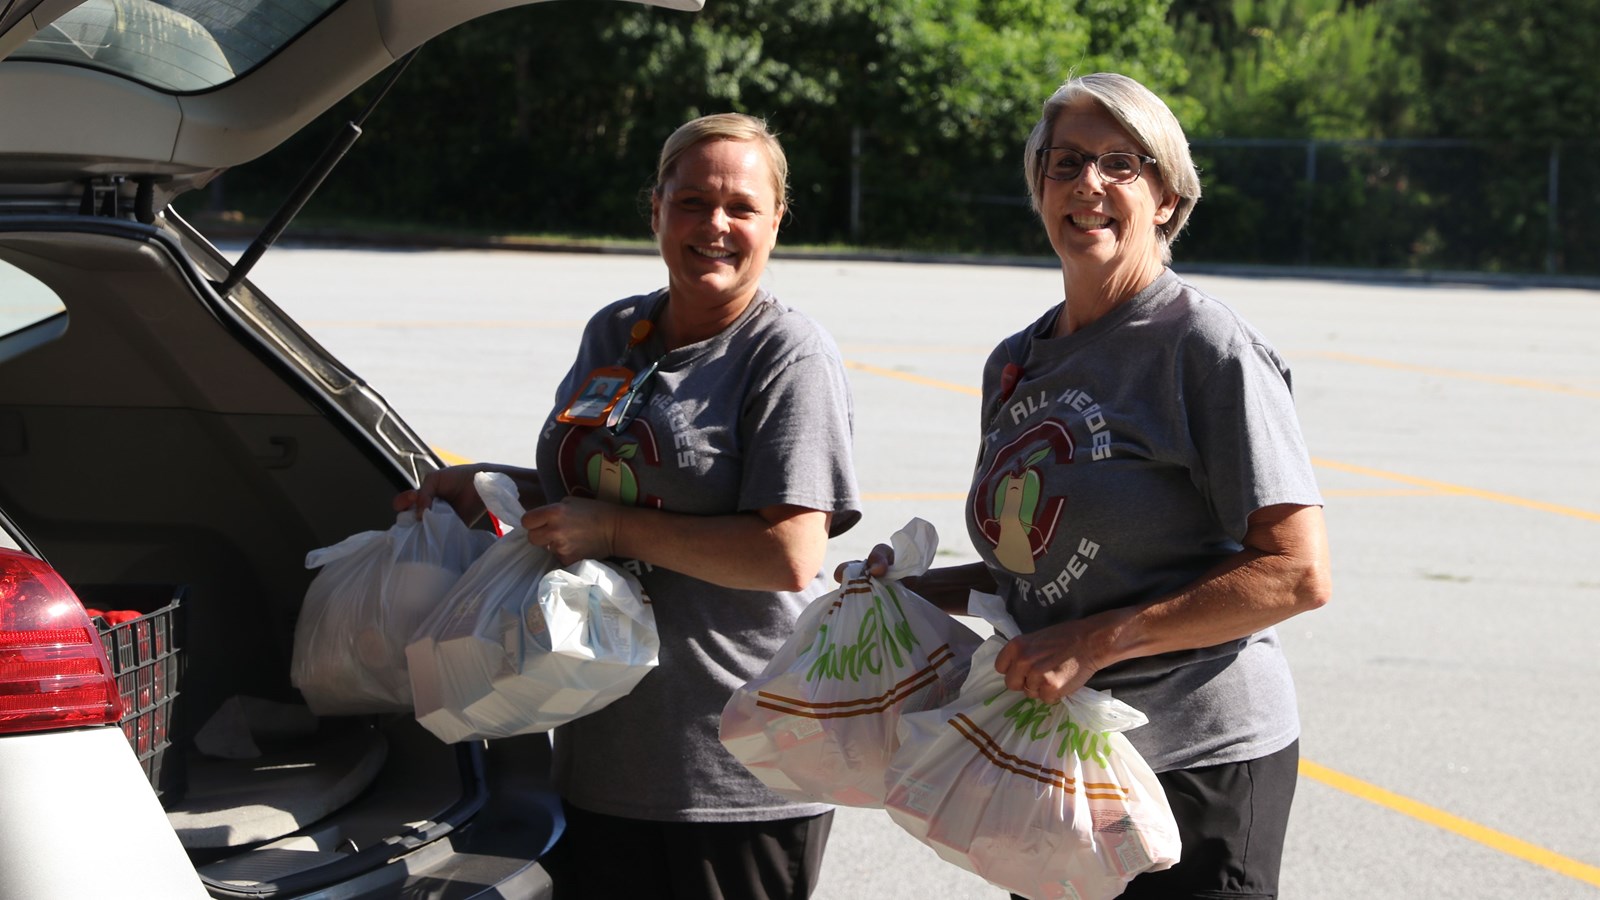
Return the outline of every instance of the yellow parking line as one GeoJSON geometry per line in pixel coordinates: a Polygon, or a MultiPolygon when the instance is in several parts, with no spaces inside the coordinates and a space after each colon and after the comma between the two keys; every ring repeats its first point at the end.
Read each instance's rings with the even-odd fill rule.
{"type": "Polygon", "coordinates": [[[981,396],[980,389],[953,383],[847,360],[844,364],[847,368],[885,377],[893,378],[909,382],[975,396],[981,396]]]}
{"type": "Polygon", "coordinates": [[[1313,457],[1313,464],[1320,467],[1408,484],[1446,494],[1464,496],[1591,521],[1600,522],[1600,513],[1582,509],[1523,498],[1512,495],[1494,492],[1391,472],[1313,457]]]}
{"type": "Polygon", "coordinates": [[[432,451],[444,462],[448,465],[457,465],[466,464],[472,461],[465,458],[436,447],[432,451]]]}
{"type": "Polygon", "coordinates": [[[1468,380],[1584,397],[1600,398],[1600,391],[1585,389],[1559,383],[1515,377],[1489,375],[1481,373],[1432,367],[1330,351],[1305,351],[1294,356],[1313,356],[1357,364],[1456,379],[1468,380]]]}
{"type": "MultiPolygon", "coordinates": [[[[1322,459],[1312,458],[1316,466],[1377,478],[1396,481],[1438,493],[1470,497],[1592,521],[1600,521],[1600,513],[1489,491],[1322,459]]],[[[882,368],[854,361],[845,361],[846,368],[923,385],[976,396],[982,393],[976,388],[882,368]]]]}
{"type": "Polygon", "coordinates": [[[1440,496],[1444,492],[1434,489],[1329,489],[1321,491],[1325,497],[1392,497],[1415,496],[1440,496]]]}
{"type": "Polygon", "coordinates": [[[1469,839],[1495,850],[1600,888],[1600,868],[1580,862],[1368,783],[1302,758],[1298,766],[1301,775],[1352,795],[1469,839]]]}

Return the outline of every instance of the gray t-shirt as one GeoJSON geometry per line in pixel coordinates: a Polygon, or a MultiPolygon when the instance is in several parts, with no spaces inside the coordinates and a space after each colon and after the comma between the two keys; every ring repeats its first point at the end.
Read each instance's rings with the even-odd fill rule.
{"type": "MultiPolygon", "coordinates": [[[[1289,369],[1264,338],[1230,309],[1166,270],[1146,289],[1090,325],[1062,338],[1051,338],[1059,307],[997,347],[985,365],[982,399],[982,447],[966,509],[970,535],[1023,632],[1160,597],[1191,583],[1221,559],[1240,550],[1250,514],[1273,504],[1322,504],[1292,403],[1289,369]]],[[[1146,713],[1150,723],[1127,733],[1129,740],[1156,771],[1255,759],[1283,748],[1300,734],[1293,684],[1276,633],[1271,628],[1223,645],[1124,661],[1095,674],[1090,683],[1146,713]]]]}
{"type": "MultiPolygon", "coordinates": [[[[694,515],[722,515],[784,504],[831,512],[833,534],[841,533],[861,518],[851,455],[851,399],[838,347],[820,326],[761,291],[735,323],[713,338],[665,353],[657,336],[627,351],[631,327],[657,314],[665,292],[627,298],[600,310],[586,326],[576,361],[561,384],[537,445],[538,472],[547,497],[586,496],[694,515]],[[615,437],[603,429],[560,424],[555,418],[594,369],[620,363],[637,372],[659,359],[642,412],[615,437]]],[[[660,821],[760,821],[816,814],[832,808],[821,804],[795,804],[771,792],[724,749],[718,738],[719,717],[733,690],[757,676],[791,632],[800,610],[831,587],[821,574],[799,593],[733,590],[635,560],[616,560],[638,575],[651,601],[661,639],[659,664],[627,697],[555,731],[555,783],[570,803],[596,813],[660,821]]]]}

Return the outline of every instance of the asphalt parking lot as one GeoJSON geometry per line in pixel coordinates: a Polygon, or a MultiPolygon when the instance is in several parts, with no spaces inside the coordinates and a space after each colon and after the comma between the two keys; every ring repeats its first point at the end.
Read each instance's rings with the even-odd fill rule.
{"type": "MultiPolygon", "coordinates": [[[[1283,897],[1304,900],[1344,897],[1600,898],[1600,771],[1590,757],[1600,738],[1593,686],[1600,682],[1600,469],[1600,291],[1196,275],[1193,282],[1236,308],[1271,340],[1293,367],[1297,404],[1327,503],[1336,583],[1331,605],[1281,626],[1301,700],[1303,769],[1284,866],[1283,897]]],[[[451,458],[531,461],[535,434],[587,316],[606,301],[659,286],[665,271],[654,257],[463,251],[359,251],[281,247],[268,253],[251,279],[375,389],[422,435],[451,458]]],[[[777,258],[766,284],[833,332],[849,366],[856,407],[856,452],[866,514],[859,526],[831,544],[829,564],[859,556],[915,515],[935,523],[948,562],[975,560],[959,518],[975,447],[978,377],[988,350],[1060,298],[1059,272],[1046,268],[820,261],[777,258]]],[[[819,898],[1003,897],[905,836],[880,811],[840,810],[819,898]]]]}

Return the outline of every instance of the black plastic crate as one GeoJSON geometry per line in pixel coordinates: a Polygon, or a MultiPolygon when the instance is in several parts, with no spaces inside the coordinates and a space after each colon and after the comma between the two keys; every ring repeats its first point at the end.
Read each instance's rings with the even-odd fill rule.
{"type": "Polygon", "coordinates": [[[99,616],[94,620],[117,681],[124,708],[120,724],[149,781],[164,805],[169,805],[181,795],[183,787],[181,749],[174,745],[174,721],[182,672],[178,620],[184,589],[162,586],[118,585],[81,587],[76,590],[87,608],[109,613],[124,610],[141,613],[136,617],[114,624],[99,616]]]}

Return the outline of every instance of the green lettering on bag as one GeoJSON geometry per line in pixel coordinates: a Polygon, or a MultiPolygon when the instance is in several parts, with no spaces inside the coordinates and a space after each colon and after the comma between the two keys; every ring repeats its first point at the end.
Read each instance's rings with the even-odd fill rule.
{"type": "MultiPolygon", "coordinates": [[[[1109,767],[1109,732],[1095,732],[1084,728],[1069,717],[1062,719],[1052,730],[1048,722],[1060,703],[1047,703],[1023,696],[1004,711],[1003,718],[1010,721],[1016,733],[1024,735],[1032,742],[1051,737],[1052,733],[1061,737],[1055,749],[1055,755],[1064,758],[1070,751],[1081,760],[1092,760],[1109,767]]],[[[988,706],[1001,697],[1014,692],[1003,690],[984,701],[983,705],[988,706]]]]}
{"type": "MultiPolygon", "coordinates": [[[[895,615],[892,633],[885,635],[887,645],[894,658],[895,665],[903,667],[905,664],[900,655],[901,648],[909,653],[910,649],[918,643],[893,584],[884,583],[882,586],[893,604],[895,615]]],[[[874,602],[881,611],[882,601],[874,592],[874,602]]]]}
{"type": "Polygon", "coordinates": [[[806,675],[806,681],[821,679],[860,681],[863,671],[881,675],[886,658],[891,658],[894,666],[904,668],[908,662],[902,651],[909,652],[918,642],[906,618],[898,597],[890,585],[884,585],[894,609],[892,615],[886,612],[882,597],[874,590],[871,605],[863,615],[853,642],[841,645],[835,641],[837,629],[831,629],[826,625],[819,626],[817,638],[810,653],[815,655],[806,675]]]}
{"type": "Polygon", "coordinates": [[[1070,749],[1080,760],[1094,760],[1104,766],[1109,766],[1109,738],[1107,732],[1090,732],[1068,717],[1057,726],[1056,731],[1062,738],[1057,750],[1057,756],[1064,758],[1070,749]]]}
{"type": "Polygon", "coordinates": [[[1004,712],[1003,717],[1012,721],[1014,729],[1019,733],[1027,733],[1029,740],[1037,740],[1050,736],[1048,721],[1052,704],[1046,704],[1034,699],[1023,697],[1016,702],[1004,712]]]}

